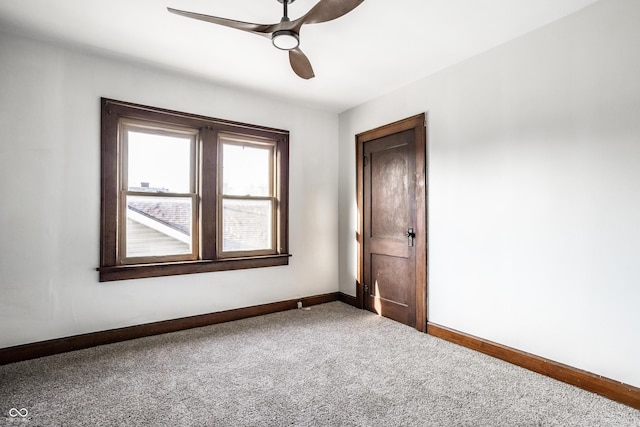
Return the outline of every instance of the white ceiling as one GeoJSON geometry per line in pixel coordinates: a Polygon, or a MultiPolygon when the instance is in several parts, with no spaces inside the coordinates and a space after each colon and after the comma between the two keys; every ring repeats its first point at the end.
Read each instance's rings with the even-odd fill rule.
{"type": "MultiPolygon", "coordinates": [[[[304,26],[301,32],[301,48],[311,60],[316,78],[306,81],[296,76],[290,68],[287,53],[274,48],[268,39],[240,31],[174,15],[165,10],[169,7],[244,21],[269,24],[279,22],[283,6],[275,0],[0,0],[0,29],[36,37],[159,66],[207,79],[220,85],[246,89],[303,103],[335,112],[341,112],[480,53],[574,12],[597,0],[367,0],[349,14],[330,22],[304,26]]],[[[296,0],[289,8],[289,15],[293,20],[308,11],[319,0],[296,0]]]]}

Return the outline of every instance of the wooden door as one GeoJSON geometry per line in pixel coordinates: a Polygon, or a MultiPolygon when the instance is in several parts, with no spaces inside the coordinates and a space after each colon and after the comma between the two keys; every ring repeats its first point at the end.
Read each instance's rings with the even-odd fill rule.
{"type": "Polygon", "coordinates": [[[362,156],[358,168],[361,172],[361,237],[361,288],[363,308],[421,330],[426,330],[426,244],[425,147],[424,116],[422,115],[358,135],[358,150],[362,156]]]}

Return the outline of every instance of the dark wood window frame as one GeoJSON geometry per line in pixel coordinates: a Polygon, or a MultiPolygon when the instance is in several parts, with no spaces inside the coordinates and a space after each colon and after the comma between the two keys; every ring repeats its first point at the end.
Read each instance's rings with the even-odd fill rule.
{"type": "Polygon", "coordinates": [[[288,249],[288,191],[289,135],[288,131],[241,123],[103,98],[101,102],[101,232],[99,281],[107,281],[243,269],[287,265],[290,255],[288,249]],[[198,210],[197,225],[199,232],[199,243],[198,260],[174,261],[131,264],[121,262],[118,257],[120,209],[120,153],[119,128],[122,120],[134,120],[164,125],[185,127],[198,130],[200,153],[198,164],[198,210]],[[275,253],[265,255],[239,254],[233,257],[220,257],[218,233],[218,154],[219,134],[245,135],[249,138],[263,138],[275,141],[275,197],[277,205],[275,222],[277,243],[275,253]]]}

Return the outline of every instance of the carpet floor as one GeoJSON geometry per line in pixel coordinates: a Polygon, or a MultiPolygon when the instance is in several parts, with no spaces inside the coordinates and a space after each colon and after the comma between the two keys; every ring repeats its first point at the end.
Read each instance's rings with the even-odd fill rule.
{"type": "Polygon", "coordinates": [[[313,307],[309,310],[295,310],[174,333],[150,337],[1,366],[0,373],[0,425],[33,427],[100,426],[504,426],[557,426],[604,427],[640,426],[640,411],[507,363],[416,331],[408,327],[338,302],[313,307]]]}

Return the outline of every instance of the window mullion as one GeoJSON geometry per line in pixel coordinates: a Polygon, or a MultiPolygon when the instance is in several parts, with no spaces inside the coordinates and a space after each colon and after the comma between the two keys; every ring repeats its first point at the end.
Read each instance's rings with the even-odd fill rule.
{"type": "Polygon", "coordinates": [[[218,169],[217,165],[218,161],[218,151],[217,146],[218,132],[214,129],[208,127],[201,130],[199,143],[201,155],[199,164],[200,180],[200,189],[199,193],[200,199],[200,228],[201,232],[200,243],[201,258],[207,260],[213,260],[217,258],[216,252],[217,232],[217,202],[218,169]]]}

